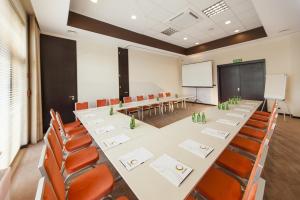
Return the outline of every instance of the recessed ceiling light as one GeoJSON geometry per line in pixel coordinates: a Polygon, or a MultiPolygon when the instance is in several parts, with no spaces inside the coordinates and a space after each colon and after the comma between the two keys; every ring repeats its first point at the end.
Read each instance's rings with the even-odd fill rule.
{"type": "Polygon", "coordinates": [[[226,21],[225,22],[226,26],[227,25],[231,23],[231,22],[232,21],[228,20],[226,21]]]}
{"type": "Polygon", "coordinates": [[[183,40],[187,40],[189,38],[185,37],[184,36],[183,40]]]}
{"type": "Polygon", "coordinates": [[[98,0],[89,0],[94,3],[98,3],[98,0]]]}
{"type": "Polygon", "coordinates": [[[197,43],[196,41],[195,45],[199,45],[198,41],[197,43]]]}
{"type": "Polygon", "coordinates": [[[221,1],[207,8],[202,11],[207,17],[211,17],[215,15],[223,12],[229,8],[227,4],[223,1],[221,1]]]}
{"type": "Polygon", "coordinates": [[[238,30],[233,31],[236,33],[240,32],[240,30],[236,29],[238,30]]]}
{"type": "Polygon", "coordinates": [[[132,15],[131,18],[132,19],[134,20],[137,19],[136,15],[132,15]]]}

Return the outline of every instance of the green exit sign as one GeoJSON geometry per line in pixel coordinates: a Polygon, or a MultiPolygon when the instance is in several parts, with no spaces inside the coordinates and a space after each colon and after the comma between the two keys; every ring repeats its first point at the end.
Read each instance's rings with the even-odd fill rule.
{"type": "Polygon", "coordinates": [[[233,63],[238,63],[242,62],[242,59],[240,58],[236,59],[233,59],[233,63]]]}

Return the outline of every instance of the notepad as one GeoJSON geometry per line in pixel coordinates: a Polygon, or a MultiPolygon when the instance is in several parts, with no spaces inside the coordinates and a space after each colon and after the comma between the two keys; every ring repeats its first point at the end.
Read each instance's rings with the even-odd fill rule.
{"type": "Polygon", "coordinates": [[[87,124],[92,125],[96,125],[100,124],[105,120],[101,119],[97,119],[95,120],[94,120],[87,122],[87,124]]]}
{"type": "Polygon", "coordinates": [[[213,129],[214,128],[206,128],[204,129],[200,132],[214,137],[215,137],[223,139],[226,139],[230,133],[225,131],[213,129]]]}
{"type": "Polygon", "coordinates": [[[241,108],[234,108],[235,111],[246,112],[248,113],[252,110],[241,108]]]}
{"type": "Polygon", "coordinates": [[[116,128],[114,126],[110,125],[107,126],[95,129],[95,132],[98,134],[102,134],[110,132],[114,130],[116,128]]]}
{"type": "Polygon", "coordinates": [[[192,171],[193,169],[171,157],[166,154],[164,154],[158,158],[153,162],[150,165],[153,169],[175,186],[179,187],[181,183],[185,180],[192,171]]]}
{"type": "Polygon", "coordinates": [[[204,159],[205,158],[214,150],[214,148],[197,142],[193,140],[189,139],[186,140],[180,144],[178,145],[182,148],[204,159]]]}
{"type": "Polygon", "coordinates": [[[123,143],[124,143],[130,139],[127,135],[123,134],[122,134],[106,139],[102,140],[100,143],[100,145],[101,149],[105,150],[119,145],[123,143]]]}
{"type": "Polygon", "coordinates": [[[231,113],[226,113],[227,116],[235,117],[240,118],[244,118],[247,116],[245,114],[235,113],[229,112],[231,113]]]}
{"type": "Polygon", "coordinates": [[[84,114],[83,117],[86,118],[90,118],[96,116],[96,115],[92,113],[87,113],[89,114],[84,114]]]}
{"type": "Polygon", "coordinates": [[[240,123],[238,121],[234,121],[226,119],[218,119],[216,122],[231,126],[236,126],[240,123]]]}
{"type": "Polygon", "coordinates": [[[250,105],[240,105],[239,107],[243,108],[252,109],[254,107],[250,105]]]}
{"type": "Polygon", "coordinates": [[[119,160],[128,171],[129,171],[137,167],[148,160],[153,157],[153,154],[149,151],[143,147],[136,149],[135,150],[128,153],[120,157],[119,160]]]}

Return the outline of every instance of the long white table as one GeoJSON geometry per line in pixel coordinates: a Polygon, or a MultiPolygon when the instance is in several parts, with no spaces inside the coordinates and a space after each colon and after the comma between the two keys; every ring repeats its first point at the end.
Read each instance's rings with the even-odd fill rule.
{"type": "MultiPolygon", "coordinates": [[[[246,115],[243,119],[229,116],[225,114],[231,112],[240,113],[237,111],[233,111],[233,108],[238,107],[246,102],[245,100],[236,105],[230,105],[230,111],[225,111],[219,110],[215,107],[206,110],[207,124],[192,123],[191,116],[159,129],[140,121],[136,120],[137,126],[134,130],[129,128],[130,117],[117,112],[111,116],[109,114],[110,106],[101,108],[91,109],[75,112],[76,116],[83,124],[87,129],[98,145],[104,139],[110,138],[116,135],[123,134],[128,136],[130,140],[118,146],[108,149],[102,149],[106,156],[115,168],[138,198],[144,200],[154,200],[164,199],[181,200],[186,198],[206,172],[213,164],[222,152],[224,150],[261,103],[261,101],[247,101],[255,104],[249,113],[245,113],[246,115]],[[154,160],[165,153],[193,169],[192,173],[185,179],[179,187],[175,186],[149,166],[154,160]],[[144,147],[154,155],[151,159],[132,170],[128,171],[118,159],[127,153],[140,147],[144,147]],[[190,139],[206,145],[212,146],[214,150],[207,158],[203,159],[177,146],[187,139],[190,139]],[[230,132],[230,135],[225,139],[221,139],[208,135],[202,134],[201,130],[206,127],[213,128],[230,132]],[[215,121],[221,118],[239,121],[238,125],[234,127],[228,125],[220,124],[215,121]],[[98,134],[95,130],[100,127],[106,126],[112,126],[116,128],[108,133],[98,134]]],[[[131,107],[126,104],[122,109],[131,107]]],[[[145,102],[146,106],[151,102],[145,102]]],[[[136,107],[136,103],[130,105],[136,107]]],[[[140,105],[144,106],[142,102],[140,105]]]]}

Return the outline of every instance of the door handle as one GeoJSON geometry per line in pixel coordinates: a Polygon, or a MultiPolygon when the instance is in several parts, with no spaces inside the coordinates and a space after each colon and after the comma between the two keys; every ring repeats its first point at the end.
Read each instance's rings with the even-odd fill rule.
{"type": "Polygon", "coordinates": [[[240,90],[240,88],[237,88],[238,93],[240,90]]]}
{"type": "Polygon", "coordinates": [[[75,100],[75,96],[69,96],[69,97],[73,102],[75,100]]]}
{"type": "Polygon", "coordinates": [[[127,91],[123,92],[127,94],[129,92],[127,91]]]}

